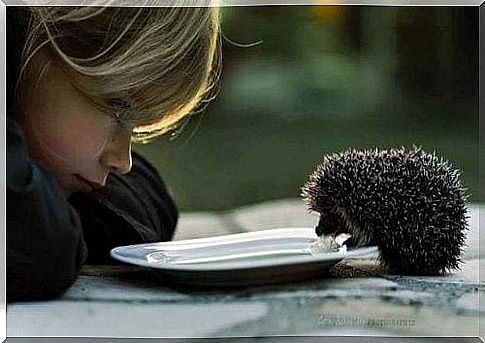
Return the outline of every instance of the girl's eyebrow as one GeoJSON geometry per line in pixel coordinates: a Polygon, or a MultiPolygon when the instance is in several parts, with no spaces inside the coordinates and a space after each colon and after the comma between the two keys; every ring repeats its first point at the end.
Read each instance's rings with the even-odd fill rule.
{"type": "Polygon", "coordinates": [[[132,107],[132,102],[134,101],[130,101],[119,98],[108,99],[109,104],[116,109],[121,110],[126,110],[132,107]]]}

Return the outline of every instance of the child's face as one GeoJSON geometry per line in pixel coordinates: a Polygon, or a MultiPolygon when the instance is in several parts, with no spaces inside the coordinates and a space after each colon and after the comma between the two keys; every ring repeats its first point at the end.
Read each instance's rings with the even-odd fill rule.
{"type": "Polygon", "coordinates": [[[34,91],[22,116],[22,125],[25,132],[30,154],[32,158],[43,162],[55,177],[66,196],[78,191],[88,192],[95,188],[104,186],[109,173],[114,172],[122,174],[128,172],[131,168],[131,135],[132,127],[124,127],[117,123],[116,119],[99,111],[83,97],[78,92],[69,82],[66,76],[58,68],[51,68],[34,91]]]}

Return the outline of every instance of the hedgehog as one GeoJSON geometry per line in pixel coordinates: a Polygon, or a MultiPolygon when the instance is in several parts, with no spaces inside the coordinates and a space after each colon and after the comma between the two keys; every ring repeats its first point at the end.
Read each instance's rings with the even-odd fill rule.
{"type": "Polygon", "coordinates": [[[450,162],[424,151],[421,147],[414,146],[410,150],[403,147],[386,150],[350,150],[325,156],[322,162],[310,176],[308,181],[301,189],[301,195],[309,210],[318,212],[320,216],[315,231],[318,236],[347,233],[352,236],[345,244],[350,247],[357,247],[374,245],[379,247],[379,261],[390,273],[406,275],[440,275],[459,268],[462,261],[460,257],[465,241],[465,233],[468,228],[466,189],[461,185],[461,170],[453,168],[450,162]]]}

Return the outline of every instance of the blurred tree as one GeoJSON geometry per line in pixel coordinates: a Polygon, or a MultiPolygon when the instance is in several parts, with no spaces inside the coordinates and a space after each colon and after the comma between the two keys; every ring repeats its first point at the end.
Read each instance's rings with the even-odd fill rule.
{"type": "Polygon", "coordinates": [[[284,197],[297,197],[301,186],[324,154],[350,148],[391,147],[416,144],[442,155],[462,170],[474,201],[478,196],[478,95],[478,11],[474,8],[446,7],[435,8],[415,7],[323,6],[256,6],[224,8],[222,28],[226,38],[223,48],[223,71],[220,95],[209,107],[205,114],[196,116],[177,140],[162,139],[153,144],[139,147],[160,169],[182,210],[223,210],[246,204],[284,197]],[[263,43],[248,47],[240,46],[260,41],[263,43]]]}

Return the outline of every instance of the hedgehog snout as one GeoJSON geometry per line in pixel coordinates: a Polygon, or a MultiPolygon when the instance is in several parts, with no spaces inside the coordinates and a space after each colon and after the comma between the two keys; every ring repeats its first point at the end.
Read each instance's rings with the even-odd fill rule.
{"type": "Polygon", "coordinates": [[[355,247],[368,245],[372,243],[372,238],[361,229],[350,217],[343,208],[335,207],[332,211],[320,212],[319,222],[315,228],[315,232],[317,236],[330,235],[336,236],[342,233],[350,234],[350,238],[346,240],[346,245],[350,247],[355,247]]]}

